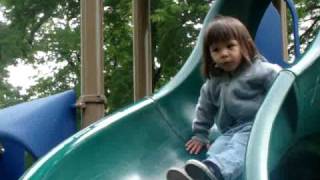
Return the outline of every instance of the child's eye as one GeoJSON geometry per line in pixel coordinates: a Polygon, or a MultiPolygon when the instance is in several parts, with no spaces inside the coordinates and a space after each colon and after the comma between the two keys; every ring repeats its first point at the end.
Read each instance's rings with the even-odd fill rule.
{"type": "Polygon", "coordinates": [[[214,48],[210,51],[215,52],[219,51],[218,50],[218,48],[214,48]]]}
{"type": "Polygon", "coordinates": [[[227,47],[228,48],[230,49],[234,47],[236,45],[234,44],[228,44],[227,47]]]}

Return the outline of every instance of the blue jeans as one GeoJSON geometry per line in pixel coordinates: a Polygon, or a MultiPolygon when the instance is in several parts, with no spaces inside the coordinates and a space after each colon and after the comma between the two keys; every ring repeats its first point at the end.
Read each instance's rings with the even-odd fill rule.
{"type": "Polygon", "coordinates": [[[250,133],[252,127],[252,123],[246,123],[246,124],[238,126],[234,128],[229,130],[218,137],[210,147],[207,153],[208,156],[206,160],[214,163],[220,168],[222,176],[224,177],[224,180],[233,180],[240,179],[243,175],[244,169],[245,157],[246,149],[250,133]]]}

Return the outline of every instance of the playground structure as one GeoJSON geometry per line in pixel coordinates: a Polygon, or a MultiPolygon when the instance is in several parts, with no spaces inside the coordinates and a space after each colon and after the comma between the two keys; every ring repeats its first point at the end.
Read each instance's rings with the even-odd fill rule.
{"type": "Polygon", "coordinates": [[[26,162],[26,151],[35,160],[43,156],[50,150],[62,141],[76,132],[76,123],[75,125],[76,111],[75,105],[76,97],[74,91],[70,90],[62,93],[25,103],[3,109],[0,112],[1,121],[0,122],[0,138],[3,149],[0,159],[0,168],[1,166],[0,175],[1,179],[18,179],[25,170],[26,162]]]}
{"type": "MultiPolygon", "coordinates": [[[[16,132],[6,132],[0,128],[0,137],[15,140],[21,148],[25,148],[36,157],[41,157],[24,175],[21,179],[165,179],[165,171],[172,166],[181,166],[188,158],[200,158],[205,155],[191,156],[184,149],[184,144],[191,134],[191,124],[194,109],[202,82],[199,67],[201,56],[202,32],[201,32],[194,50],[180,72],[164,87],[157,93],[113,114],[102,119],[75,134],[51,150],[48,154],[44,155],[46,151],[50,150],[53,146],[48,147],[40,153],[33,153],[33,147],[44,147],[45,143],[38,145],[29,143],[30,139],[38,139],[28,136],[24,139],[12,138],[11,134],[16,132]]],[[[246,166],[246,179],[252,180],[267,179],[280,168],[286,168],[286,162],[295,144],[308,137],[316,135],[320,130],[319,124],[316,120],[320,116],[318,108],[320,104],[319,88],[320,78],[317,71],[320,70],[320,35],[302,57],[297,58],[298,62],[280,73],[257,115],[248,147],[246,166]]],[[[255,37],[256,42],[262,54],[278,63],[282,62],[281,34],[279,18],[276,11],[270,4],[270,0],[260,0],[232,1],[218,0],[210,10],[204,22],[204,26],[217,14],[231,15],[239,18],[244,22],[255,37]]],[[[20,111],[22,107],[29,108],[39,104],[45,100],[39,100],[1,111],[0,117],[6,116],[9,121],[13,112],[20,111]]],[[[64,109],[68,109],[72,114],[74,110],[73,102],[65,102],[64,109]]],[[[52,108],[45,107],[45,114],[59,114],[51,112],[52,108]]],[[[59,127],[64,127],[60,117],[51,117],[52,120],[59,119],[59,127]]],[[[28,114],[34,113],[39,118],[40,112],[22,110],[28,114]]],[[[6,153],[11,150],[4,144],[6,150],[2,157],[8,157],[6,153]]],[[[50,144],[57,145],[67,135],[50,144]]],[[[68,132],[70,136],[74,132],[72,124],[68,132]]],[[[28,118],[21,115],[26,121],[33,118],[28,118]]],[[[55,128],[52,133],[61,132],[55,128]]],[[[44,124],[49,117],[44,117],[44,124]]],[[[318,153],[311,151],[313,156],[318,153]]],[[[61,94],[54,97],[65,96],[61,94]]]]}

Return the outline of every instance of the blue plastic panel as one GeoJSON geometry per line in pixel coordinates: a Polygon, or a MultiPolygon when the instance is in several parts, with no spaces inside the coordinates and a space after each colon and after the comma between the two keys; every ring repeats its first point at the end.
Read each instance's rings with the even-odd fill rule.
{"type": "Polygon", "coordinates": [[[278,64],[283,67],[289,67],[289,65],[285,62],[284,61],[283,57],[282,36],[281,26],[280,15],[272,4],[270,4],[263,17],[263,19],[258,28],[255,39],[256,44],[261,54],[265,56],[271,63],[275,63],[278,64]]]}
{"type": "Polygon", "coordinates": [[[15,179],[21,175],[24,171],[24,150],[28,151],[33,157],[37,159],[45,154],[59,143],[76,132],[75,117],[76,110],[74,106],[76,99],[74,91],[68,91],[55,95],[10,107],[0,110],[0,143],[2,143],[6,151],[0,159],[0,172],[1,178],[5,177],[5,179],[15,179]]]}

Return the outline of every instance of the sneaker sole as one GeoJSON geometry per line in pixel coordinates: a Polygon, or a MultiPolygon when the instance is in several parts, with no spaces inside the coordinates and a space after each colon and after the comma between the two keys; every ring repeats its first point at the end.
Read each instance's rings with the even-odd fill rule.
{"type": "Polygon", "coordinates": [[[195,180],[217,180],[217,178],[213,175],[212,174],[208,168],[203,164],[195,160],[190,160],[186,162],[185,170],[190,177],[195,180]]]}
{"type": "Polygon", "coordinates": [[[170,168],[172,169],[168,170],[166,177],[167,177],[167,180],[192,180],[184,171],[176,168],[170,168]]]}

